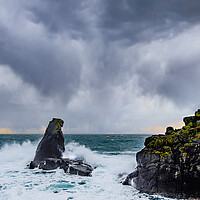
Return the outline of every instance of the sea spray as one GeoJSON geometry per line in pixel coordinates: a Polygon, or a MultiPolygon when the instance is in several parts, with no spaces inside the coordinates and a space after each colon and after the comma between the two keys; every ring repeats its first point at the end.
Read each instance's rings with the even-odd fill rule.
{"type": "Polygon", "coordinates": [[[63,153],[63,157],[67,157],[68,158],[78,160],[82,160],[87,163],[95,167],[101,164],[100,159],[99,161],[99,156],[96,151],[91,151],[90,149],[85,147],[85,145],[79,145],[79,144],[75,142],[71,142],[65,146],[65,152],[63,153]]]}
{"type": "Polygon", "coordinates": [[[26,141],[25,141],[21,144],[15,142],[11,144],[5,143],[3,147],[1,147],[0,151],[1,165],[7,165],[8,163],[12,164],[15,162],[19,163],[17,164],[19,165],[15,166],[12,167],[16,167],[21,164],[22,165],[26,164],[30,159],[33,154],[34,156],[34,151],[35,145],[33,144],[28,140],[26,141]]]}

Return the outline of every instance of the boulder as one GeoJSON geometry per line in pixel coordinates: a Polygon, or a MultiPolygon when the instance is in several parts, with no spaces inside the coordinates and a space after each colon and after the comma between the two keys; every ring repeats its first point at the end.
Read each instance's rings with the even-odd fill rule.
{"type": "Polygon", "coordinates": [[[123,184],[128,185],[132,185],[142,192],[153,194],[158,194],[166,197],[175,198],[200,198],[200,130],[199,126],[195,125],[193,120],[188,123],[181,129],[175,130],[171,128],[167,129],[167,134],[163,135],[154,135],[145,139],[145,147],[139,152],[136,155],[137,166],[135,171],[127,176],[127,177],[123,184]],[[192,121],[192,125],[190,124],[192,121]]]}
{"type": "Polygon", "coordinates": [[[125,185],[134,185],[134,181],[136,181],[133,179],[137,178],[138,174],[138,171],[135,171],[131,173],[126,177],[125,182],[124,180],[122,184],[125,185]]]}
{"type": "Polygon", "coordinates": [[[89,165],[80,160],[78,161],[67,159],[63,159],[63,162],[62,167],[66,173],[74,174],[84,176],[91,176],[91,175],[93,168],[89,165]]]}
{"type": "Polygon", "coordinates": [[[82,162],[84,161],[78,161],[65,158],[58,159],[54,158],[47,158],[39,163],[38,166],[39,169],[48,170],[53,170],[59,168],[63,169],[66,173],[78,175],[85,176],[91,176],[91,175],[93,168],[89,165],[82,162]]]}
{"type": "Polygon", "coordinates": [[[196,116],[199,120],[200,118],[200,109],[198,109],[195,113],[195,118],[196,116]]]}
{"type": "Polygon", "coordinates": [[[197,122],[198,118],[195,116],[187,116],[189,117],[185,117],[184,116],[183,121],[185,124],[185,126],[188,126],[190,123],[195,124],[197,122]]]}
{"type": "Polygon", "coordinates": [[[170,126],[166,128],[166,132],[165,133],[166,135],[170,135],[172,132],[173,134],[174,128],[170,126]]]}
{"type": "Polygon", "coordinates": [[[53,120],[49,122],[49,124],[42,139],[39,144],[37,148],[35,156],[33,161],[30,162],[29,167],[31,169],[38,168],[44,170],[53,170],[59,168],[63,169],[66,173],[74,174],[84,176],[91,176],[93,169],[90,165],[83,163],[83,161],[72,160],[67,158],[62,158],[62,153],[63,153],[65,149],[64,144],[64,139],[61,127],[63,127],[64,121],[60,119],[54,118],[53,119],[53,120]]]}

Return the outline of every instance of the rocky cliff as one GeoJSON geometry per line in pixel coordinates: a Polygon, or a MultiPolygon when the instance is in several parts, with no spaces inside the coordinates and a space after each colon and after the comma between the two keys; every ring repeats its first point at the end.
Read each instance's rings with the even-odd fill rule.
{"type": "Polygon", "coordinates": [[[156,135],[146,138],[145,143],[145,148],[138,152],[136,156],[137,166],[136,170],[127,177],[123,184],[126,185],[133,185],[139,190],[146,193],[153,194],[159,194],[166,197],[179,198],[190,198],[188,197],[200,198],[200,130],[200,109],[196,111],[194,116],[185,117],[183,120],[185,124],[181,129],[173,129],[173,127],[167,127],[165,134],[156,135]]]}

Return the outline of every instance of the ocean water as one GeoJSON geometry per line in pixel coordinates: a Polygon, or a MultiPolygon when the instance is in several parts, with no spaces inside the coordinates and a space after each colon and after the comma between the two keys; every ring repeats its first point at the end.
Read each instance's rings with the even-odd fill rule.
{"type": "Polygon", "coordinates": [[[136,153],[143,148],[144,140],[149,135],[64,135],[65,139],[65,145],[66,149],[63,156],[73,159],[78,157],[83,159],[89,164],[96,168],[93,172],[91,177],[84,177],[76,175],[65,174],[62,169],[58,169],[50,171],[42,171],[37,169],[31,170],[26,167],[29,162],[33,159],[35,152],[37,146],[43,135],[33,135],[29,134],[25,135],[15,135],[0,135],[0,200],[56,200],[133,200],[137,199],[144,200],[155,200],[168,199],[156,196],[141,193],[131,186],[123,186],[121,183],[129,173],[133,171],[136,166],[136,153]]]}

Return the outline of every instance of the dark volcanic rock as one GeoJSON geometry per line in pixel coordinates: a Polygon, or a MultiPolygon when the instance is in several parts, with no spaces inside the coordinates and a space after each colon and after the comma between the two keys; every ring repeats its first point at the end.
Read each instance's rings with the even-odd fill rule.
{"type": "Polygon", "coordinates": [[[129,174],[123,184],[128,185],[135,185],[136,188],[142,192],[153,194],[159,194],[167,197],[178,198],[200,198],[200,139],[200,123],[199,118],[200,114],[199,109],[195,114],[195,116],[184,118],[185,126],[181,129],[177,130],[173,130],[172,128],[167,129],[167,134],[163,135],[154,135],[145,139],[145,148],[138,152],[136,156],[137,163],[137,167],[134,173],[129,174]]]}
{"type": "Polygon", "coordinates": [[[52,170],[56,169],[61,166],[62,162],[62,159],[50,158],[48,158],[44,160],[39,163],[38,167],[39,169],[48,170],[52,170]]]}
{"type": "Polygon", "coordinates": [[[63,153],[65,149],[64,144],[64,139],[63,134],[61,129],[62,125],[63,127],[64,121],[60,119],[53,118],[53,120],[49,122],[49,124],[44,135],[37,148],[36,153],[36,154],[33,161],[29,164],[29,169],[33,169],[37,167],[40,169],[47,170],[53,170],[58,168],[62,168],[66,173],[75,174],[85,176],[91,176],[93,169],[90,165],[86,164],[81,161],[71,160],[66,158],[62,158],[62,153],[63,153]]]}
{"type": "Polygon", "coordinates": [[[38,166],[39,169],[48,170],[53,170],[58,168],[62,168],[66,173],[74,174],[84,176],[91,176],[91,174],[93,169],[90,165],[86,164],[81,161],[78,161],[65,158],[58,159],[52,158],[48,158],[43,161],[40,162],[38,166]]]}
{"type": "Polygon", "coordinates": [[[64,144],[64,139],[61,127],[63,127],[64,121],[60,119],[53,118],[53,120],[49,122],[49,124],[44,135],[37,148],[35,158],[34,156],[34,161],[36,162],[38,161],[42,161],[47,158],[61,158],[62,154],[63,153],[65,149],[64,144]]]}
{"type": "Polygon", "coordinates": [[[135,171],[133,172],[128,175],[123,183],[123,185],[133,185],[135,180],[135,177],[136,179],[138,175],[138,171],[135,171]]]}
{"type": "Polygon", "coordinates": [[[91,173],[93,169],[91,166],[85,163],[82,162],[84,161],[76,161],[68,159],[63,159],[63,162],[62,167],[66,173],[74,174],[78,175],[87,176],[91,176],[91,173]]]}

